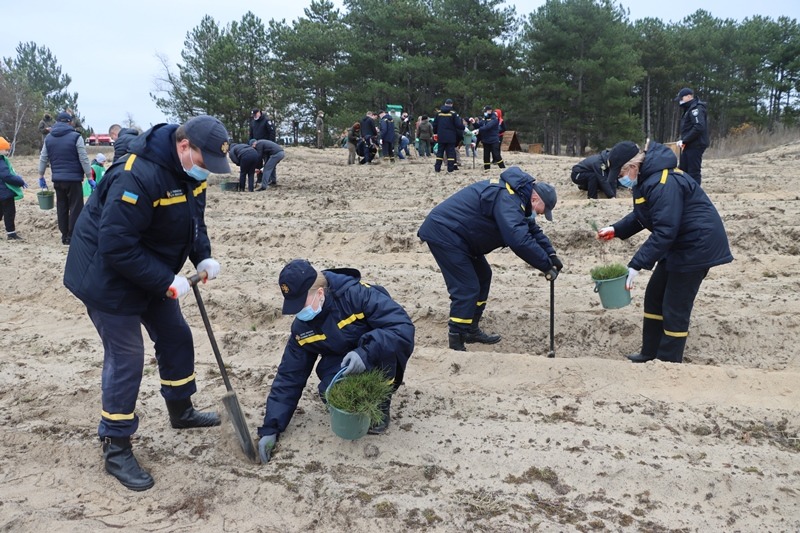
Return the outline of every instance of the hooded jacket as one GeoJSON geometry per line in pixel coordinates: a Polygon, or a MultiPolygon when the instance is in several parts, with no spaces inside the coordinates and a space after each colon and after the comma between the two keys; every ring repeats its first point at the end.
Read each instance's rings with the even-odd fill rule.
{"type": "Polygon", "coordinates": [[[669,148],[657,143],[651,143],[641,167],[633,192],[634,211],[613,225],[616,236],[624,240],[646,228],[652,233],[642,245],[628,264],[630,268],[651,270],[658,261],[666,261],[666,270],[673,272],[692,272],[704,270],[733,260],[723,223],[716,209],[704,191],[693,179],[676,168],[677,158],[669,148]]]}
{"type": "Polygon", "coordinates": [[[114,143],[114,155],[113,160],[116,161],[127,153],[132,140],[139,135],[139,130],[132,128],[122,128],[119,132],[116,140],[114,143]]]}
{"type": "Polygon", "coordinates": [[[250,167],[255,168],[259,167],[262,160],[260,153],[250,145],[242,143],[235,143],[230,145],[229,150],[229,156],[232,162],[241,168],[242,167],[250,169],[250,167]]]}
{"type": "Polygon", "coordinates": [[[51,168],[52,180],[56,182],[82,182],[84,177],[91,178],[91,168],[84,141],[78,132],[68,122],[56,122],[45,139],[44,145],[41,152],[38,171],[40,176],[44,175],[48,162],[51,168]]]}
{"type": "Polygon", "coordinates": [[[438,205],[429,213],[418,232],[418,237],[426,242],[457,248],[475,256],[484,255],[498,248],[508,246],[518,256],[532,266],[544,272],[553,267],[549,255],[556,253],[550,241],[535,222],[529,218],[532,214],[531,197],[534,179],[517,167],[511,167],[503,172],[500,177],[475,183],[457,192],[438,205]]]}
{"type": "Polygon", "coordinates": [[[453,109],[451,105],[444,104],[439,112],[433,124],[433,132],[437,135],[438,142],[444,144],[457,144],[463,137],[463,124],[461,119],[453,109]]]}
{"type": "Polygon", "coordinates": [[[707,148],[709,145],[709,136],[707,122],[707,114],[706,103],[695,98],[681,105],[686,108],[681,119],[681,139],[687,148],[707,148]]]}
{"type": "Polygon", "coordinates": [[[85,206],[75,226],[67,259],[64,276],[64,285],[88,307],[117,315],[137,315],[144,311],[153,299],[163,299],[175,276],[189,257],[194,265],[211,256],[204,216],[207,182],[196,182],[184,172],[175,147],[177,124],[159,124],[131,141],[129,153],[110,167],[85,206]]]}
{"type": "Polygon", "coordinates": [[[500,124],[499,119],[496,113],[492,112],[489,118],[485,118],[480,121],[478,129],[479,131],[478,135],[481,142],[485,145],[490,145],[500,143],[500,124]]]}
{"type": "Polygon", "coordinates": [[[405,310],[391,298],[384,287],[363,282],[359,271],[354,269],[333,269],[321,271],[329,284],[321,312],[310,321],[294,320],[291,327],[291,335],[286,345],[282,359],[268,396],[263,424],[258,430],[259,436],[282,433],[290,422],[307,381],[315,365],[321,381],[318,391],[322,395],[337,371],[344,356],[350,351],[357,351],[368,370],[383,369],[400,385],[405,368],[414,348],[415,327],[405,310]],[[323,358],[317,363],[318,355],[323,358]]]}

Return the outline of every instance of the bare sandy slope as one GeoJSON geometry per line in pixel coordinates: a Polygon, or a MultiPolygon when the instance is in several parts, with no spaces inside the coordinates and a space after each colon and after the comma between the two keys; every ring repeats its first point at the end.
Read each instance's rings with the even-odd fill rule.
{"type": "MultiPolygon", "coordinates": [[[[684,365],[630,364],[623,356],[639,349],[643,292],[649,273],[640,276],[632,305],[612,312],[601,307],[587,271],[608,260],[627,261],[646,236],[603,244],[593,240],[590,223],[611,224],[631,209],[630,197],[591,201],[569,184],[568,171],[576,159],[509,153],[505,160],[556,186],[560,196],[554,223],[542,222],[567,266],[556,282],[556,359],[547,359],[549,289],[543,278],[506,249],[488,255],[495,273],[484,328],[503,335],[502,343],[460,354],[446,349],[447,292],[433,259],[414,234],[429,209],[457,189],[488,176],[465,160],[457,175],[433,175],[431,161],[347,167],[345,150],[289,148],[278,170],[279,188],[260,193],[223,193],[212,178],[207,217],[214,253],[224,266],[222,276],[201,289],[238,396],[254,433],[289,330],[290,319],[281,316],[277,274],[290,258],[307,257],[320,267],[352,266],[360,269],[365,280],[381,283],[407,308],[417,326],[417,347],[393,406],[392,425],[387,435],[346,442],[331,433],[328,415],[315,393],[316,376],[310,380],[296,416],[268,466],[247,464],[229,426],[178,432],[169,427],[150,346],[138,410],[142,420],[135,445],[137,457],[155,476],[156,487],[144,493],[129,492],[104,472],[96,430],[100,408],[101,345],[83,307],[60,283],[66,254],[56,227],[55,211],[40,211],[33,189],[18,205],[18,229],[25,243],[0,242],[0,322],[3,332],[0,347],[0,530],[90,531],[108,527],[142,531],[659,531],[798,531],[800,525],[800,358],[798,354],[800,266],[800,144],[794,143],[754,156],[704,162],[704,186],[723,216],[737,261],[712,270],[697,299],[684,365]]],[[[224,387],[192,296],[181,302],[196,335],[199,407],[220,409],[224,387]]],[[[14,166],[35,185],[35,158],[17,158],[14,166]]]]}

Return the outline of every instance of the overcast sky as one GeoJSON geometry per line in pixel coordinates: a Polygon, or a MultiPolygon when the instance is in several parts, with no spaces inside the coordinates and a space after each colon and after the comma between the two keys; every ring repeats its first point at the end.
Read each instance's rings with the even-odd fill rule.
{"type": "MultiPolygon", "coordinates": [[[[166,117],[157,109],[149,94],[155,90],[155,79],[162,71],[157,55],[167,56],[172,71],[180,58],[186,33],[198,26],[204,15],[211,15],[221,27],[240,19],[249,10],[265,22],[274,19],[296,20],[312,0],[226,1],[212,0],[184,0],[92,1],[23,0],[3,3],[0,36],[0,56],[15,58],[18,43],[31,41],[51,49],[64,73],[73,79],[68,91],[78,93],[78,108],[87,125],[104,132],[111,123],[123,123],[129,113],[141,128],[165,121],[166,117]]],[[[733,0],[682,1],[624,0],[620,3],[630,10],[630,20],[652,17],[676,22],[702,8],[716,17],[742,20],[757,14],[777,20],[781,15],[800,20],[800,0],[765,0],[755,1],[733,0]]],[[[515,6],[518,14],[527,14],[544,4],[544,0],[524,0],[505,4],[515,6]]],[[[341,9],[342,0],[333,0],[335,5],[341,9]]]]}

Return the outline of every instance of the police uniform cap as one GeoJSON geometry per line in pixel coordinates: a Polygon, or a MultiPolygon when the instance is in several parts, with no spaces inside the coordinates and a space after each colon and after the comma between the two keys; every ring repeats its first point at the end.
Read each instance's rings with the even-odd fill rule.
{"type": "Polygon", "coordinates": [[[688,95],[693,95],[694,93],[692,89],[690,88],[682,88],[678,93],[678,94],[674,99],[675,102],[679,102],[682,98],[688,95]]]}
{"type": "Polygon", "coordinates": [[[229,135],[223,124],[217,118],[206,115],[201,115],[191,119],[184,124],[184,128],[186,136],[193,146],[199,148],[202,153],[205,168],[214,174],[226,174],[231,172],[227,157],[229,146],[229,135]]]}
{"type": "Polygon", "coordinates": [[[557,196],[555,188],[551,184],[543,182],[533,182],[533,189],[543,202],[545,206],[544,215],[548,221],[552,221],[552,210],[556,206],[557,200],[557,196]]]}

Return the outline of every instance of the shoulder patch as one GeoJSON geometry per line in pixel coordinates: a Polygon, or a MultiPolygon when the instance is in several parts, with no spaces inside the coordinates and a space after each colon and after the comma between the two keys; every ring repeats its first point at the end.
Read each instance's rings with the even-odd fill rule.
{"type": "Polygon", "coordinates": [[[122,196],[121,199],[123,201],[131,204],[136,205],[136,204],[138,200],[138,195],[129,191],[124,191],[122,196]]]}
{"type": "Polygon", "coordinates": [[[694,117],[695,115],[695,117],[699,115],[699,111],[697,109],[693,109],[695,110],[691,110],[693,111],[691,112],[694,117]]]}

